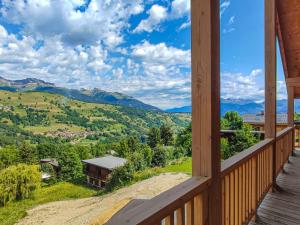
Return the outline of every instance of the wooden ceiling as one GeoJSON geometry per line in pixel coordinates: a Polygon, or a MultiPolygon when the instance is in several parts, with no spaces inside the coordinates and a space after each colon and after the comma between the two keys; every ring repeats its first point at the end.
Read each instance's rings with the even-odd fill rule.
{"type": "Polygon", "coordinates": [[[295,98],[300,98],[300,0],[277,0],[277,31],[280,48],[283,66],[287,83],[287,85],[294,88],[295,98]]]}

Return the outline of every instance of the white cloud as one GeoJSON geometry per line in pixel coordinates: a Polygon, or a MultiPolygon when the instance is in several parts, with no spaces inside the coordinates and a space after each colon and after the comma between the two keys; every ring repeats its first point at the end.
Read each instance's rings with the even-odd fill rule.
{"type": "Polygon", "coordinates": [[[167,18],[167,8],[164,7],[156,4],[152,6],[148,12],[149,16],[147,19],[141,21],[137,27],[132,31],[135,33],[139,33],[144,31],[149,32],[153,32],[151,31],[156,30],[159,28],[159,24],[167,18]]]}
{"type": "Polygon", "coordinates": [[[225,0],[221,3],[220,8],[220,14],[221,18],[222,16],[226,10],[227,10],[230,5],[230,0],[225,0]]]}
{"type": "Polygon", "coordinates": [[[179,28],[178,31],[179,29],[179,31],[187,28],[191,26],[191,22],[189,20],[188,22],[184,22],[179,28]]]}
{"type": "Polygon", "coordinates": [[[228,22],[228,25],[230,25],[234,24],[235,20],[235,16],[231,16],[228,22]]]}
{"type": "Polygon", "coordinates": [[[251,70],[251,74],[245,75],[241,73],[222,73],[221,76],[221,96],[226,99],[230,98],[231,99],[248,99],[257,100],[262,98],[264,93],[264,87],[260,85],[258,85],[258,79],[260,75],[262,79],[262,70],[260,69],[256,69],[252,71],[251,70]]]}
{"type": "Polygon", "coordinates": [[[179,18],[184,16],[190,12],[190,0],[175,0],[172,2],[171,15],[171,16],[175,18],[179,18]]]}
{"type": "Polygon", "coordinates": [[[140,0],[111,0],[107,1],[99,0],[91,0],[86,10],[82,12],[75,9],[84,3],[84,1],[78,0],[69,1],[61,0],[51,1],[53,0],[17,0],[13,1],[7,0],[3,0],[0,12],[3,18],[11,23],[25,25],[25,33],[29,33],[40,39],[44,39],[50,37],[59,37],[65,43],[69,45],[74,46],[81,44],[92,45],[100,41],[110,47],[114,47],[123,42],[123,36],[122,31],[128,28],[128,21],[131,16],[143,12],[143,2],[140,0]]]}
{"type": "MultiPolygon", "coordinates": [[[[170,8],[168,11],[168,7],[161,6],[156,4],[152,6],[148,12],[148,17],[140,22],[137,27],[133,30],[134,33],[149,32],[149,33],[160,29],[160,24],[167,20],[177,19],[186,16],[190,17],[190,0],[174,0],[171,4],[170,8]]],[[[179,28],[179,30],[183,29],[189,26],[190,22],[188,21],[179,28]]]]}
{"type": "Polygon", "coordinates": [[[164,43],[155,44],[151,44],[147,41],[145,41],[140,44],[133,46],[132,47],[132,55],[140,59],[145,63],[150,64],[158,64],[166,66],[170,66],[174,65],[186,67],[190,67],[191,55],[190,50],[184,50],[173,47],[169,47],[164,43]]]}

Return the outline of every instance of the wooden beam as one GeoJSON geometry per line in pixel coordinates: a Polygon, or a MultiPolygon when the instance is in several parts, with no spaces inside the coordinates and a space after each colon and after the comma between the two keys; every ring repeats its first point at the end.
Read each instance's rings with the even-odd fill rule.
{"type": "MultiPolygon", "coordinates": [[[[277,70],[276,65],[276,27],[275,23],[276,9],[276,0],[265,0],[265,138],[270,138],[276,140],[276,79],[277,75],[276,74],[277,70]]],[[[276,167],[276,141],[273,143],[272,160],[272,178],[273,190],[276,190],[276,178],[277,174],[276,167]]]]}
{"type": "Polygon", "coordinates": [[[219,0],[191,0],[191,7],[192,39],[192,128],[192,172],[193,176],[199,176],[210,177],[212,180],[209,196],[209,219],[208,224],[213,225],[217,225],[221,224],[221,191],[220,172],[221,168],[220,147],[220,35],[219,0]]]}
{"type": "Polygon", "coordinates": [[[275,18],[276,0],[265,0],[265,138],[276,138],[276,71],[276,39],[275,18]]]}
{"type": "Polygon", "coordinates": [[[277,9],[276,10],[276,29],[279,45],[280,52],[281,58],[282,63],[285,77],[286,79],[289,78],[287,62],[286,57],[284,43],[282,34],[281,29],[280,20],[277,9]]]}
{"type": "Polygon", "coordinates": [[[294,125],[294,89],[293,87],[289,87],[287,88],[288,94],[288,126],[293,127],[294,125]]]}
{"type": "Polygon", "coordinates": [[[286,83],[288,87],[300,87],[300,77],[294,77],[292,78],[288,78],[286,79],[286,83]]]}

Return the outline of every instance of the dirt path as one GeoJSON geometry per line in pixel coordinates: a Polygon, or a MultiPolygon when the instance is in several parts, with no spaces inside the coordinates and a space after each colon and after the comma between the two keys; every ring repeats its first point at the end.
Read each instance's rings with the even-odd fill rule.
{"type": "Polygon", "coordinates": [[[102,214],[107,214],[108,210],[116,208],[122,201],[125,205],[130,199],[136,198],[149,199],[166,190],[182,182],[188,178],[188,175],[184,174],[162,174],[119,190],[113,193],[99,197],[95,197],[83,199],[65,201],[53,202],[39,206],[28,211],[28,215],[16,225],[84,225],[91,224],[89,223],[102,214]]]}

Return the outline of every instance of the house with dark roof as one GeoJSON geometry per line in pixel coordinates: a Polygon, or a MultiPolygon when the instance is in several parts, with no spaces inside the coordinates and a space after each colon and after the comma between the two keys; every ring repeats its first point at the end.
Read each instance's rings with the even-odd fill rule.
{"type": "Polygon", "coordinates": [[[108,176],[113,170],[114,169],[118,167],[123,166],[127,161],[126,159],[109,155],[107,155],[107,156],[85,160],[81,160],[84,164],[84,172],[86,176],[87,180],[87,184],[94,187],[100,188],[104,187],[108,176]]]}
{"type": "MultiPolygon", "coordinates": [[[[245,123],[249,124],[257,131],[263,131],[265,130],[264,126],[265,122],[265,115],[262,113],[258,114],[245,114],[241,116],[244,122],[245,123]]],[[[276,117],[276,127],[277,131],[280,131],[287,127],[288,121],[288,115],[286,114],[277,114],[276,117]]]]}

